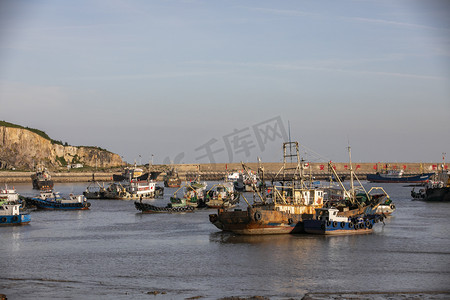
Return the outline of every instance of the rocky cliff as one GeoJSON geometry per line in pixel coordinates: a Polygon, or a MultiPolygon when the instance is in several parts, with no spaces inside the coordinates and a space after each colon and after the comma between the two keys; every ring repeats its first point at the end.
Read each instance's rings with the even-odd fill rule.
{"type": "Polygon", "coordinates": [[[0,169],[10,169],[14,168],[18,169],[31,170],[37,165],[42,165],[50,169],[55,169],[66,166],[69,164],[81,163],[85,166],[96,166],[100,168],[116,167],[123,165],[123,161],[119,155],[110,152],[96,147],[86,147],[64,146],[33,132],[26,128],[17,128],[5,126],[0,126],[0,169]]]}

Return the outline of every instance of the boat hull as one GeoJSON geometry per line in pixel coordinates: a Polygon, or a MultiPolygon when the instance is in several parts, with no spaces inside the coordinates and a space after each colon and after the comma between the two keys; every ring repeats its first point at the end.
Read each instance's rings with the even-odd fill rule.
{"type": "Polygon", "coordinates": [[[420,193],[415,193],[413,190],[411,193],[412,197],[417,200],[421,200],[431,202],[449,202],[450,200],[450,187],[443,187],[441,188],[430,188],[425,190],[427,191],[420,193]]]}
{"type": "MultiPolygon", "coordinates": [[[[158,172],[152,171],[153,172],[148,172],[144,174],[133,178],[135,180],[141,181],[156,180],[157,178],[161,173],[162,172],[158,172]]],[[[129,181],[130,179],[130,177],[126,175],[122,174],[113,174],[113,181],[119,181],[117,182],[124,181],[129,181]]]]}
{"type": "Polygon", "coordinates": [[[374,224],[378,222],[379,219],[373,218],[375,219],[368,219],[363,222],[356,223],[350,222],[333,222],[329,221],[319,220],[312,219],[304,221],[304,229],[306,233],[314,234],[329,235],[347,235],[364,234],[373,232],[373,228],[374,224]]]}
{"type": "Polygon", "coordinates": [[[137,202],[135,202],[135,205],[136,209],[141,211],[142,213],[147,214],[168,213],[178,213],[193,212],[195,208],[191,206],[187,206],[171,207],[173,206],[161,207],[155,206],[147,203],[137,202]]]}
{"type": "Polygon", "coordinates": [[[30,223],[31,219],[30,215],[28,214],[21,214],[17,215],[10,215],[0,216],[0,226],[10,226],[25,225],[30,223]]]}
{"type": "Polygon", "coordinates": [[[53,180],[39,180],[35,179],[32,181],[33,187],[33,189],[42,190],[49,190],[53,189],[54,185],[54,184],[53,180]]]}
{"type": "Polygon", "coordinates": [[[388,177],[384,176],[381,174],[368,174],[366,179],[370,182],[381,183],[423,183],[427,182],[432,175],[434,175],[434,173],[425,173],[427,174],[422,174],[413,176],[393,177],[388,177]]]}
{"type": "Polygon", "coordinates": [[[90,202],[76,202],[66,203],[58,201],[50,201],[37,198],[27,198],[26,201],[27,205],[34,206],[38,209],[47,210],[88,210],[90,206],[90,202]]]}
{"type": "Polygon", "coordinates": [[[246,235],[284,234],[297,233],[304,233],[302,221],[306,218],[312,218],[313,214],[292,214],[287,212],[268,209],[267,210],[253,207],[250,207],[246,210],[223,211],[223,209],[219,209],[217,214],[210,214],[210,222],[223,231],[229,231],[237,234],[246,235]]]}
{"type": "Polygon", "coordinates": [[[169,179],[164,180],[164,185],[165,187],[174,188],[179,188],[181,185],[181,180],[178,178],[175,179],[173,178],[169,179]]]}

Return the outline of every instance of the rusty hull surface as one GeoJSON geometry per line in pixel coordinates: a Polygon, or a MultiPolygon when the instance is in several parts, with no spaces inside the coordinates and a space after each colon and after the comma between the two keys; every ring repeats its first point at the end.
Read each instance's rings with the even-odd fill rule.
{"type": "Polygon", "coordinates": [[[296,213],[292,213],[278,210],[273,204],[268,205],[254,205],[246,210],[227,210],[219,209],[218,214],[210,215],[210,221],[218,228],[224,231],[229,231],[238,234],[246,235],[267,234],[277,234],[300,233],[304,233],[303,220],[312,218],[314,215],[314,206],[297,205],[299,206],[288,205],[296,213]]]}

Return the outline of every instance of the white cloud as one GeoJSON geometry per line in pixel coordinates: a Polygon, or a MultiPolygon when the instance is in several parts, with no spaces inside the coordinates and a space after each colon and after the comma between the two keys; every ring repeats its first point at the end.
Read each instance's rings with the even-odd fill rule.
{"type": "MultiPolygon", "coordinates": [[[[355,65],[355,60],[324,60],[326,61],[306,62],[308,63],[296,62],[286,62],[264,63],[227,62],[225,61],[193,61],[188,63],[194,64],[231,66],[235,67],[252,68],[263,68],[285,70],[306,70],[313,71],[336,72],[341,72],[358,74],[375,75],[394,77],[414,78],[418,79],[437,80],[448,80],[449,78],[438,76],[416,74],[408,73],[381,71],[359,70],[346,67],[346,65],[355,65]],[[336,66],[340,64],[340,68],[336,66]]],[[[380,58],[371,59],[361,60],[361,62],[367,62],[371,61],[374,62],[386,60],[384,59],[380,58]]]]}
{"type": "Polygon", "coordinates": [[[414,28],[431,29],[440,29],[434,27],[417,24],[401,22],[389,20],[381,19],[364,18],[360,17],[342,17],[342,19],[344,19],[356,21],[366,23],[373,23],[385,25],[390,25],[397,26],[414,28]]]}

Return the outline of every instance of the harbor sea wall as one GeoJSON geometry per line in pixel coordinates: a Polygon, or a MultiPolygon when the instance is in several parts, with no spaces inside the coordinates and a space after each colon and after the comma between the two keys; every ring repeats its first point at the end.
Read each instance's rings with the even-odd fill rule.
{"type": "MultiPolygon", "coordinates": [[[[215,164],[188,164],[164,165],[153,165],[151,170],[162,172],[157,180],[163,180],[166,171],[175,166],[182,180],[194,180],[199,173],[201,180],[221,180],[229,173],[243,170],[241,163],[217,163],[215,164]]],[[[442,163],[375,163],[361,162],[352,164],[353,169],[360,179],[365,179],[367,174],[374,174],[387,169],[392,170],[403,170],[405,175],[435,172],[442,170],[442,163]]],[[[117,169],[109,172],[94,172],[90,171],[82,172],[52,172],[50,173],[54,182],[87,182],[92,180],[94,174],[94,179],[98,181],[111,181],[113,174],[121,174],[117,169]]],[[[329,178],[331,171],[327,163],[309,163],[305,165],[304,173],[318,179],[329,178]]],[[[1,171],[0,174],[0,183],[31,182],[31,176],[34,172],[1,171]]],[[[281,174],[282,163],[262,163],[267,180],[273,177],[277,174],[281,174]]],[[[349,174],[350,167],[349,163],[332,163],[332,166],[338,175],[344,175],[349,174]]],[[[253,172],[258,170],[258,163],[245,163],[253,172]]],[[[295,164],[288,164],[288,167],[295,167],[295,164]]],[[[443,167],[447,170],[447,164],[443,167]]]]}
{"type": "MultiPolygon", "coordinates": [[[[60,172],[62,173],[54,172],[50,172],[53,182],[87,182],[93,179],[93,172],[77,172],[79,173],[71,172],[60,172]]],[[[35,172],[16,172],[4,171],[0,173],[0,183],[22,183],[31,182],[31,175],[35,172]]],[[[100,181],[112,181],[113,173],[102,172],[94,173],[95,180],[100,181]]]]}
{"type": "MultiPolygon", "coordinates": [[[[365,179],[367,174],[373,174],[387,170],[403,170],[404,175],[410,175],[424,173],[430,173],[439,171],[443,168],[442,163],[382,163],[360,162],[358,163],[352,163],[353,170],[361,179],[365,179]]],[[[240,171],[243,169],[241,163],[218,163],[216,164],[201,164],[197,165],[197,169],[201,176],[205,180],[213,180],[221,176],[223,177],[227,172],[240,171]]],[[[313,176],[318,179],[328,178],[332,172],[327,162],[323,163],[304,163],[304,174],[313,176]]],[[[263,163],[264,172],[268,179],[278,174],[282,174],[283,163],[263,163]]],[[[332,166],[338,175],[344,175],[349,174],[350,168],[350,163],[334,163],[333,161],[332,166]]],[[[184,169],[183,165],[176,165],[181,178],[184,175],[188,180],[196,176],[196,172],[188,171],[184,169]]],[[[245,163],[246,166],[255,171],[258,169],[258,163],[245,163]]],[[[295,168],[296,164],[287,164],[286,168],[295,168]]],[[[448,169],[446,164],[443,169],[448,169]]]]}

